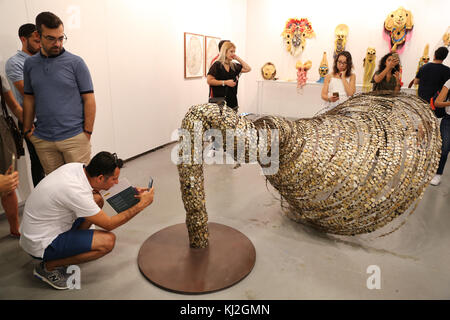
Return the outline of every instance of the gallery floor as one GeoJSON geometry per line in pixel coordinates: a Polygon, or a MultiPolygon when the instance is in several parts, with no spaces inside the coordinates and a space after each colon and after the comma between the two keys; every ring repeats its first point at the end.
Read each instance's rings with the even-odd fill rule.
{"type": "MultiPolygon", "coordinates": [[[[416,210],[399,230],[387,236],[370,240],[360,236],[352,237],[336,237],[320,233],[308,227],[295,223],[283,215],[276,193],[266,183],[257,165],[243,165],[235,170],[233,165],[205,165],[206,204],[210,222],[217,222],[234,228],[245,234],[252,242],[256,249],[256,262],[251,274],[235,285],[222,291],[199,295],[186,295],[170,292],[155,286],[142,275],[138,267],[137,258],[140,247],[149,236],[166,227],[185,222],[185,213],[181,199],[177,169],[170,159],[172,144],[126,163],[121,175],[135,185],[146,186],[149,176],[154,176],[155,200],[153,204],[127,224],[115,230],[117,241],[114,250],[102,259],[81,265],[81,289],[58,291],[32,276],[34,260],[19,248],[18,240],[10,238],[8,224],[4,217],[0,219],[0,299],[134,299],[185,300],[216,299],[221,300],[288,299],[450,299],[450,230],[450,168],[447,169],[440,186],[427,188],[423,198],[416,210]],[[368,289],[367,281],[374,275],[370,266],[379,266],[381,289],[368,289]]],[[[112,214],[112,208],[106,207],[107,213],[112,214]]]]}

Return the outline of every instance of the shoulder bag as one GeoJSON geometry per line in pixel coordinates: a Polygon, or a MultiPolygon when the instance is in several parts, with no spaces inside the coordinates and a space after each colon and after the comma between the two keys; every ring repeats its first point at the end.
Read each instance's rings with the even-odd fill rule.
{"type": "Polygon", "coordinates": [[[14,120],[10,115],[6,107],[6,102],[4,97],[2,84],[1,81],[1,76],[0,79],[0,93],[1,97],[2,115],[2,120],[3,124],[1,125],[7,127],[14,141],[16,157],[18,158],[26,153],[23,146],[23,137],[14,120]]]}

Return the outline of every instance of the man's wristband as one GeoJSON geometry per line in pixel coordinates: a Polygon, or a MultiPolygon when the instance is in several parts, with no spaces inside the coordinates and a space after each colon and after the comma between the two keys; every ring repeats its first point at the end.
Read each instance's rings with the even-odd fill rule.
{"type": "Polygon", "coordinates": [[[29,135],[27,134],[30,133],[32,130],[31,129],[26,131],[25,131],[23,135],[25,136],[29,135]]]}
{"type": "Polygon", "coordinates": [[[92,135],[92,131],[89,131],[84,129],[84,132],[90,135],[92,135]]]}

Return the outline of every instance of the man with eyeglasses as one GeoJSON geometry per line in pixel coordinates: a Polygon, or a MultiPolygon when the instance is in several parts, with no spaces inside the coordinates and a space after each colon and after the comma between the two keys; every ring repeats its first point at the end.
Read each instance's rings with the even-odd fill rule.
{"type": "MultiPolygon", "coordinates": [[[[11,83],[12,90],[15,98],[20,105],[23,106],[24,86],[23,71],[25,60],[30,56],[34,55],[40,51],[40,39],[34,24],[28,23],[20,26],[18,33],[20,39],[22,43],[22,49],[18,50],[16,54],[8,59],[5,66],[6,75],[11,83]]],[[[25,139],[29,153],[31,165],[31,170],[34,187],[44,178],[45,174],[37,154],[33,145],[28,139],[25,139]]],[[[23,131],[23,124],[19,119],[19,128],[23,131]]]]}
{"type": "Polygon", "coordinates": [[[116,155],[103,151],[94,156],[87,166],[82,163],[71,163],[63,165],[44,178],[31,193],[26,202],[20,229],[21,234],[20,243],[21,247],[34,258],[42,260],[34,269],[33,274],[56,289],[69,289],[68,280],[70,276],[66,271],[67,266],[74,265],[98,259],[111,252],[115,244],[115,236],[111,231],[124,224],[134,217],[153,202],[154,192],[153,188],[136,188],[138,193],[135,197],[139,199],[138,203],[132,207],[113,216],[109,216],[101,209],[103,205],[103,199],[98,193],[93,195],[93,191],[107,190],[117,183],[123,163],[116,155]],[[105,230],[93,230],[89,228],[93,224],[105,230]]]}
{"type": "Polygon", "coordinates": [[[42,12],[36,18],[36,26],[41,42],[40,53],[26,59],[24,66],[24,134],[33,143],[46,174],[50,173],[65,163],[75,162],[89,163],[91,152],[90,138],[92,134],[95,118],[96,106],[92,80],[88,69],[82,58],[67,51],[63,48],[63,44],[67,39],[62,21],[51,12],[42,12]],[[36,115],[36,128],[32,131],[32,122],[36,115]]]}

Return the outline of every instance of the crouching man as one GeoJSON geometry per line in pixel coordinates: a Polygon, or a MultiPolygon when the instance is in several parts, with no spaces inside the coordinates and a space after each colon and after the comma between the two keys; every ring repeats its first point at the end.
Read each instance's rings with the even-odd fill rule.
{"type": "Polygon", "coordinates": [[[115,236],[111,231],[130,220],[153,202],[154,189],[137,188],[140,201],[134,206],[112,217],[108,216],[101,208],[103,204],[103,199],[98,192],[102,190],[107,190],[117,183],[123,162],[114,154],[107,152],[101,152],[94,156],[86,167],[81,163],[69,163],[60,167],[44,178],[32,192],[26,202],[22,218],[20,245],[28,254],[43,261],[34,268],[33,274],[57,289],[65,289],[69,288],[67,281],[70,275],[65,272],[68,265],[75,265],[97,259],[111,252],[115,244],[115,236]],[[89,229],[93,223],[106,231],[89,229]]]}

